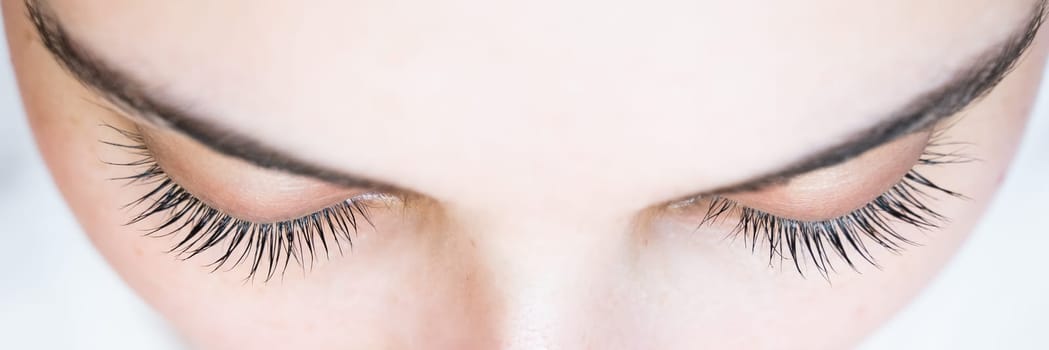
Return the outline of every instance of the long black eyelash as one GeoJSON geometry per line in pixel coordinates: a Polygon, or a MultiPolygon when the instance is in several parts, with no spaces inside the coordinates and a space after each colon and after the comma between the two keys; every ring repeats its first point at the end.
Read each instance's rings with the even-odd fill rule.
{"type": "MultiPolygon", "coordinates": [[[[924,203],[938,193],[954,197],[965,198],[962,194],[941,187],[912,168],[898,184],[866,205],[839,218],[823,221],[804,221],[784,218],[742,205],[728,198],[716,196],[709,200],[709,206],[700,226],[707,225],[731,214],[736,214],[739,219],[729,236],[740,238],[755,252],[760,243],[768,247],[769,264],[773,265],[778,260],[781,265],[785,259],[792,261],[797,272],[803,275],[805,262],[809,260],[824,278],[829,278],[829,273],[836,270],[832,260],[839,259],[855,270],[857,261],[862,259],[875,267],[879,266],[865,242],[870,241],[894,253],[899,253],[907,245],[917,245],[917,243],[903,236],[894,228],[894,224],[902,223],[924,230],[939,228],[948,219],[924,203]]],[[[956,152],[938,152],[933,149],[949,144],[934,141],[940,137],[936,136],[919,161],[918,166],[964,163],[973,160],[956,152]]]]}
{"type": "Polygon", "coordinates": [[[233,217],[207,205],[169,178],[155,160],[138,133],[104,125],[131,141],[126,143],[101,141],[105,144],[125,149],[139,158],[131,162],[106,164],[138,168],[138,172],[130,176],[117,178],[130,184],[144,184],[154,186],[150,191],[125,206],[139,211],[126,225],[133,225],[160,216],[160,224],[146,230],[146,236],[166,237],[188,228],[188,232],[176,241],[169,251],[179,259],[187,260],[218,247],[223,254],[206,265],[214,272],[225,267],[228,271],[244,263],[250,264],[247,280],[252,280],[261,273],[265,273],[265,281],[269,281],[279,273],[283,275],[293,261],[304,269],[311,268],[320,253],[328,259],[333,248],[342,254],[344,243],[352,249],[354,235],[361,224],[371,224],[368,205],[352,199],[296,219],[269,223],[257,223],[233,217]]]}

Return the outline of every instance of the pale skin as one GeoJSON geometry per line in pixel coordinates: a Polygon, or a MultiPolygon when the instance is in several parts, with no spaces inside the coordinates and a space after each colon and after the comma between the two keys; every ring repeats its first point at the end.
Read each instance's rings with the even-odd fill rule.
{"type": "MultiPolygon", "coordinates": [[[[91,240],[121,276],[192,344],[199,348],[412,349],[836,349],[852,347],[920,291],[964,241],[1004,176],[1036,94],[1049,42],[1040,34],[1012,72],[993,91],[938,127],[948,140],[970,144],[965,150],[979,162],[922,168],[922,174],[969,199],[939,196],[931,204],[950,221],[932,231],[898,224],[898,232],[920,243],[897,255],[872,247],[880,269],[864,263],[822,276],[811,270],[804,276],[739,240],[724,239],[732,225],[696,226],[705,209],[669,204],[771,172],[865,130],[1019,28],[1031,15],[1035,1],[970,0],[806,1],[505,2],[273,1],[49,1],[49,7],[78,41],[154,90],[217,125],[323,168],[366,177],[405,191],[386,193],[350,247],[303,268],[294,265],[274,279],[244,282],[245,267],[209,273],[206,257],[182,261],[167,253],[174,238],[141,237],[149,223],[125,225],[135,212],[121,208],[151,188],[107,179],[129,175],[129,169],[102,162],[131,159],[125,151],[98,142],[121,137],[103,124],[141,132],[150,151],[172,179],[213,207],[245,220],[268,222],[298,217],[368,191],[256,166],[217,151],[164,126],[119,108],[76,80],[45,50],[21,0],[2,3],[9,44],[29,120],[53,177],[91,240]]],[[[924,150],[931,132],[920,130],[844,162],[759,191],[731,195],[746,206],[798,220],[827,220],[857,209],[900,181],[924,150]]]]}

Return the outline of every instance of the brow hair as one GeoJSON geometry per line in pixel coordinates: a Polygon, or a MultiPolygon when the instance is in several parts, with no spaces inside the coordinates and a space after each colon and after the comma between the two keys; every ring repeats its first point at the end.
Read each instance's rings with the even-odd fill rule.
{"type": "MultiPolygon", "coordinates": [[[[141,82],[104,61],[73,40],[43,0],[25,0],[27,15],[36,29],[43,44],[61,66],[83,84],[126,113],[139,117],[152,124],[182,133],[216,152],[247,161],[262,168],[279,170],[346,186],[393,190],[402,189],[397,186],[302,161],[249,137],[238,134],[234,130],[215,124],[147,94],[141,82]]],[[[736,184],[704,192],[721,194],[750,191],[788,182],[799,175],[843,163],[879,146],[915,132],[929,129],[945,118],[951,117],[985,96],[1012,71],[1032,44],[1046,17],[1048,0],[1038,0],[1031,16],[1019,30],[975,59],[967,68],[959,71],[945,84],[919,96],[899,111],[868,129],[855,133],[844,142],[803,158],[785,167],[736,184]]]]}
{"type": "Polygon", "coordinates": [[[24,0],[28,17],[37,31],[43,44],[61,66],[73,75],[77,80],[125,113],[139,117],[156,126],[180,132],[216,152],[246,161],[256,166],[316,178],[333,184],[381,190],[395,190],[394,186],[361,176],[347,174],[298,160],[278,150],[253,139],[242,136],[187,113],[175,106],[147,95],[142,83],[105,62],[79,44],[73,41],[44,0],[24,0]]]}
{"type": "Polygon", "coordinates": [[[956,73],[955,77],[940,87],[919,97],[893,116],[874,126],[856,134],[846,142],[809,156],[785,168],[733,185],[721,188],[711,193],[728,193],[752,191],[774,185],[783,184],[800,175],[848,161],[876,147],[913,133],[929,129],[942,120],[954,116],[986,95],[1012,71],[1032,44],[1046,18],[1047,0],[1039,0],[1031,16],[1022,28],[1007,39],[975,59],[966,69],[956,73]]]}

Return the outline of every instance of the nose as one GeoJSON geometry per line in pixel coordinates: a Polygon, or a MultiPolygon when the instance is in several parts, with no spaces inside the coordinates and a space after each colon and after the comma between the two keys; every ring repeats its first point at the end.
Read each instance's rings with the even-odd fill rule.
{"type": "Polygon", "coordinates": [[[617,314],[618,284],[629,279],[630,234],[621,228],[605,227],[532,216],[533,220],[506,220],[485,227],[477,241],[484,263],[491,274],[490,292],[494,294],[492,299],[499,304],[497,315],[489,315],[497,324],[494,328],[503,350],[610,348],[599,343],[626,336],[615,327],[623,317],[617,314]]]}

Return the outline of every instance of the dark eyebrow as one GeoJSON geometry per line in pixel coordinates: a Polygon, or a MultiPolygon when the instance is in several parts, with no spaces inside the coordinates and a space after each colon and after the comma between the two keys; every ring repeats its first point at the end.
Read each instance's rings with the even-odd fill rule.
{"type": "Polygon", "coordinates": [[[183,110],[148,95],[140,82],[103,61],[72,39],[44,0],[24,0],[28,17],[37,31],[42,43],[63,68],[70,72],[81,83],[124,112],[143,119],[151,124],[179,132],[193,139],[218,153],[244,160],[261,168],[277,170],[318,179],[343,186],[391,191],[410,192],[393,185],[359,176],[348,174],[299,160],[253,139],[232,132],[228,129],[208,122],[183,110]]]}
{"type": "Polygon", "coordinates": [[[783,184],[800,175],[846,162],[879,146],[910,134],[935,127],[938,122],[955,115],[987,94],[1003,80],[1015,67],[1031,45],[1045,20],[1048,0],[1038,0],[1031,16],[1020,29],[1001,42],[986,51],[965,68],[958,71],[946,83],[919,96],[881,122],[872,127],[857,133],[844,142],[801,159],[785,167],[734,185],[727,186],[705,193],[722,194],[756,191],[771,186],[783,184]]]}
{"type": "MultiPolygon", "coordinates": [[[[42,0],[25,0],[29,18],[38,32],[43,44],[56,60],[79,81],[125,112],[140,117],[153,124],[180,132],[213,150],[226,155],[242,159],[262,168],[274,169],[346,186],[377,189],[398,190],[396,186],[358,176],[354,176],[302,161],[250,138],[237,134],[148,95],[142,84],[123,72],[107,64],[70,38],[55,16],[42,0]]],[[[873,127],[857,133],[847,141],[799,160],[788,166],[734,185],[724,187],[707,193],[726,193],[751,191],[786,182],[799,175],[845,162],[872,149],[906,135],[931,128],[940,121],[957,113],[985,95],[1002,81],[1015,66],[1033,42],[1045,18],[1048,0],[1038,0],[1032,16],[1021,29],[977,58],[969,67],[956,72],[954,77],[938,88],[919,96],[899,111],[873,127]]]]}

